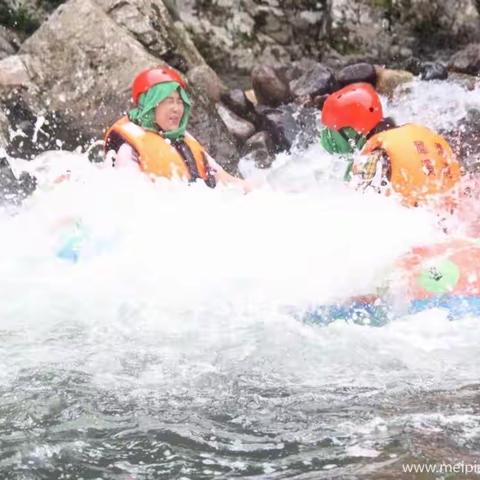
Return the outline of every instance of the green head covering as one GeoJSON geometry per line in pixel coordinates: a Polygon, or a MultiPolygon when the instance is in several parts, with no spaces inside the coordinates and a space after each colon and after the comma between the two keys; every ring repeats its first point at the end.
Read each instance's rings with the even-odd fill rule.
{"type": "Polygon", "coordinates": [[[346,127],[338,131],[329,128],[325,128],[321,131],[320,138],[321,145],[328,153],[335,154],[352,154],[363,147],[366,141],[366,137],[360,134],[350,127],[346,127]]]}
{"type": "Polygon", "coordinates": [[[350,127],[340,129],[339,131],[328,128],[323,129],[320,134],[320,142],[323,148],[329,153],[334,154],[338,154],[346,156],[347,164],[344,176],[344,181],[350,181],[352,174],[353,158],[352,156],[354,152],[362,149],[366,142],[366,137],[350,127]]]}
{"type": "Polygon", "coordinates": [[[178,90],[181,98],[184,104],[184,111],[178,129],[161,132],[164,137],[172,140],[176,140],[183,137],[188,123],[191,106],[190,100],[185,90],[176,82],[171,81],[157,84],[153,86],[144,93],[140,95],[139,99],[138,106],[128,112],[128,116],[129,120],[147,130],[159,132],[159,127],[155,122],[155,110],[158,104],[171,95],[174,91],[178,90]]]}

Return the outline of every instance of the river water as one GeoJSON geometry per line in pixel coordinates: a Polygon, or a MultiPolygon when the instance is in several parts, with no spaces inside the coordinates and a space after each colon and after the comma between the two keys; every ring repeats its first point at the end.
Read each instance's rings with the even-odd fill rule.
{"type": "MultiPolygon", "coordinates": [[[[405,208],[392,199],[352,191],[330,174],[337,166],[315,145],[307,151],[280,156],[267,174],[242,166],[250,176],[266,176],[268,184],[248,195],[226,188],[211,190],[200,184],[189,186],[163,181],[153,183],[139,175],[89,165],[82,154],[48,154],[33,167],[47,178],[62,163],[72,170],[72,180],[51,188],[48,180],[22,207],[1,211],[0,318],[0,479],[101,479],[124,480],[240,478],[271,479],[324,479],[475,478],[471,476],[407,473],[408,465],[475,463],[480,449],[479,380],[480,321],[471,315],[451,322],[442,309],[396,318],[381,328],[340,321],[321,326],[302,321],[302,311],[354,295],[371,292],[396,259],[412,246],[443,238],[430,212],[405,208]],[[78,262],[58,258],[58,251],[76,228],[81,238],[78,262]]],[[[387,103],[387,111],[402,122],[413,119],[435,128],[449,128],[480,102],[480,95],[449,84],[417,82],[402,101],[387,103]]]]}

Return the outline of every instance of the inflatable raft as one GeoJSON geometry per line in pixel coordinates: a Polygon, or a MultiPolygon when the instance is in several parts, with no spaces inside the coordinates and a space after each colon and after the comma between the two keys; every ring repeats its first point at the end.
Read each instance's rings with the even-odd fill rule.
{"type": "Polygon", "coordinates": [[[397,261],[383,286],[374,294],[331,305],[317,306],[307,311],[303,319],[310,323],[326,324],[339,320],[365,325],[381,326],[393,319],[404,315],[413,314],[433,308],[439,308],[447,311],[449,318],[453,319],[468,316],[480,316],[480,239],[449,239],[441,243],[416,247],[397,261]]]}

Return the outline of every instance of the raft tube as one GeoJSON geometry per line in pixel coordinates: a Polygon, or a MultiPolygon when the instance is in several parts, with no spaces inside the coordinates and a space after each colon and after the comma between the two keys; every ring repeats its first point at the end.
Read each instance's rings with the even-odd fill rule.
{"type": "Polygon", "coordinates": [[[416,247],[397,261],[385,284],[382,293],[354,299],[332,305],[323,305],[308,309],[303,316],[303,321],[324,325],[340,320],[361,325],[381,326],[396,318],[425,311],[431,309],[442,309],[447,311],[448,318],[455,319],[470,316],[480,316],[480,239],[449,239],[438,244],[416,247]]]}

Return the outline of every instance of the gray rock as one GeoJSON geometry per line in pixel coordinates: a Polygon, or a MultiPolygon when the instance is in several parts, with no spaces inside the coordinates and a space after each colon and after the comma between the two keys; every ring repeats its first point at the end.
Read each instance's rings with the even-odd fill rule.
{"type": "Polygon", "coordinates": [[[235,113],[240,116],[251,121],[255,121],[255,114],[254,105],[247,97],[244,91],[240,89],[233,89],[222,95],[221,99],[223,103],[235,113]]]}
{"type": "Polygon", "coordinates": [[[147,50],[151,54],[167,62],[172,66],[183,71],[197,65],[204,65],[205,61],[189,38],[180,22],[175,22],[165,4],[160,0],[129,0],[125,1],[113,0],[95,0],[98,5],[119,25],[127,29],[147,50]]]}
{"type": "Polygon", "coordinates": [[[228,90],[213,69],[211,69],[208,65],[204,64],[205,65],[199,65],[192,68],[188,71],[187,76],[190,86],[194,87],[199,94],[203,95],[215,103],[220,101],[221,96],[228,90]]]}
{"type": "Polygon", "coordinates": [[[438,62],[427,62],[421,65],[420,72],[421,79],[426,80],[443,80],[448,78],[448,70],[446,66],[438,62]]]}
{"type": "Polygon", "coordinates": [[[189,130],[195,137],[222,166],[228,171],[233,174],[237,174],[237,169],[239,157],[239,151],[235,140],[228,130],[218,113],[214,105],[209,100],[197,95],[189,124],[189,130]]]}
{"type": "Polygon", "coordinates": [[[449,67],[454,71],[467,74],[476,75],[480,73],[480,43],[476,43],[469,45],[464,49],[458,52],[452,56],[450,60],[449,67]]]}
{"type": "Polygon", "coordinates": [[[8,29],[4,26],[0,26],[0,59],[4,58],[11,55],[15,54],[19,47],[20,43],[20,39],[19,35],[12,30],[8,29]]]}
{"type": "Polygon", "coordinates": [[[212,2],[197,0],[176,0],[176,9],[179,16],[193,36],[193,40],[209,64],[219,71],[230,70],[249,73],[257,63],[270,63],[274,61],[289,61],[307,56],[318,51],[322,43],[328,36],[328,2],[324,0],[317,1],[311,0],[296,2],[289,0],[224,0],[212,2]]]}
{"type": "Polygon", "coordinates": [[[29,159],[46,150],[54,150],[60,148],[68,150],[73,150],[80,145],[89,145],[92,137],[79,130],[76,124],[76,119],[63,112],[47,109],[43,103],[42,95],[34,88],[16,87],[7,91],[3,89],[0,98],[0,110],[4,112],[6,117],[4,135],[6,142],[6,151],[11,156],[29,159]]]}
{"type": "Polygon", "coordinates": [[[460,160],[467,171],[480,171],[480,109],[471,108],[468,112],[466,117],[461,120],[457,126],[453,130],[441,132],[446,138],[457,156],[460,160]]]}
{"type": "MultiPolygon", "coordinates": [[[[161,59],[148,52],[126,29],[115,22],[95,3],[90,0],[70,0],[58,8],[40,28],[24,42],[19,53],[33,59],[31,68],[28,72],[30,82],[36,87],[29,90],[30,95],[36,98],[39,104],[32,113],[45,116],[48,112],[58,114],[66,124],[78,132],[78,138],[101,139],[107,127],[130,107],[130,87],[132,80],[140,70],[162,63],[161,59]]],[[[218,160],[234,170],[238,157],[238,152],[231,136],[212,105],[193,90],[194,106],[189,130],[213,155],[218,154],[218,160]]],[[[175,47],[180,56],[188,57],[187,48],[178,43],[175,47]]],[[[165,26],[166,31],[174,30],[173,25],[165,26]]],[[[156,0],[150,3],[161,4],[160,0],[156,0]]],[[[138,0],[140,5],[144,5],[143,0],[138,0]]]]}
{"type": "Polygon", "coordinates": [[[264,131],[261,131],[256,133],[247,140],[242,151],[242,156],[247,156],[254,160],[256,168],[269,168],[274,160],[274,154],[275,150],[272,139],[268,132],[264,131]]]}
{"type": "Polygon", "coordinates": [[[259,119],[259,129],[268,133],[272,137],[274,148],[276,153],[287,150],[288,151],[294,146],[303,149],[312,143],[318,141],[319,128],[318,125],[319,109],[312,107],[300,107],[293,103],[286,105],[282,105],[277,108],[271,108],[260,105],[256,107],[257,114],[259,119]]]}
{"type": "Polygon", "coordinates": [[[294,119],[280,109],[267,107],[259,104],[255,108],[259,121],[260,128],[268,133],[274,141],[275,153],[286,150],[289,150],[292,144],[295,134],[291,134],[296,128],[294,119]]]}
{"type": "Polygon", "coordinates": [[[371,84],[375,87],[377,75],[374,66],[368,63],[362,62],[364,63],[358,63],[351,65],[345,67],[338,72],[336,76],[339,83],[342,86],[357,82],[366,82],[371,84]]]}
{"type": "Polygon", "coordinates": [[[331,69],[319,63],[318,62],[298,78],[290,82],[290,88],[294,97],[303,97],[308,96],[312,97],[325,94],[333,91],[336,87],[336,82],[335,77],[331,69]]]}
{"type": "Polygon", "coordinates": [[[27,86],[31,84],[29,69],[33,68],[34,59],[31,55],[26,54],[22,55],[12,55],[0,60],[0,86],[27,86]]]}
{"type": "Polygon", "coordinates": [[[6,158],[0,155],[0,204],[18,204],[35,190],[36,186],[36,179],[26,172],[24,172],[17,178],[14,174],[6,158]]]}
{"type": "Polygon", "coordinates": [[[315,68],[319,64],[316,60],[309,58],[303,58],[297,61],[286,63],[288,64],[277,65],[275,69],[280,77],[285,79],[288,83],[299,78],[307,72],[315,68]]]}
{"type": "Polygon", "coordinates": [[[358,54],[369,55],[373,53],[377,63],[390,63],[401,58],[407,58],[415,52],[421,51],[423,55],[434,55],[437,59],[445,60],[446,47],[465,43],[469,39],[478,39],[478,30],[479,14],[475,6],[476,0],[411,0],[407,2],[395,1],[380,1],[360,0],[353,2],[342,0],[331,0],[330,44],[344,55],[358,54]]]}
{"type": "Polygon", "coordinates": [[[253,88],[257,99],[260,104],[271,106],[277,106],[282,103],[286,103],[290,98],[290,90],[288,84],[280,78],[274,68],[266,65],[257,65],[252,71],[251,76],[253,88]]]}
{"type": "Polygon", "coordinates": [[[391,97],[398,86],[409,82],[413,80],[413,74],[407,71],[388,69],[381,67],[376,67],[377,75],[376,90],[380,93],[391,97]]]}
{"type": "Polygon", "coordinates": [[[240,117],[233,112],[229,110],[226,106],[219,102],[216,106],[218,114],[226,126],[229,132],[238,140],[242,142],[246,141],[255,131],[255,127],[252,123],[245,120],[240,117]]]}

